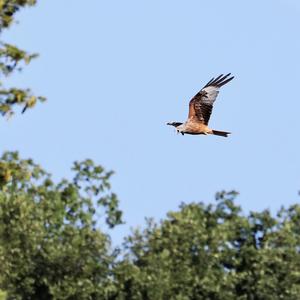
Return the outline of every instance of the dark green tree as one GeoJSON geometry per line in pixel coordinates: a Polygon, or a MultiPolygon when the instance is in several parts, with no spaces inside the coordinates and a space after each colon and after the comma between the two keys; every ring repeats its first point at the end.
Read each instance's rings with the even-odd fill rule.
{"type": "MultiPolygon", "coordinates": [[[[1,79],[0,84],[0,114],[4,115],[8,117],[12,115],[16,106],[22,106],[22,112],[25,112],[25,109],[34,107],[37,102],[46,100],[44,97],[33,95],[30,89],[17,88],[15,87],[5,88],[1,79]]],[[[20,49],[14,45],[6,43],[0,40],[0,78],[10,76],[14,71],[18,71],[22,70],[23,66],[29,64],[31,60],[37,56],[37,54],[30,54],[25,51],[20,49]]],[[[32,6],[36,4],[36,0],[0,0],[0,35],[4,29],[8,28],[13,24],[15,15],[21,8],[28,6],[32,6]]]]}
{"type": "Polygon", "coordinates": [[[242,213],[240,207],[234,204],[235,192],[217,194],[218,205],[191,204],[187,205],[183,204],[179,212],[169,212],[167,219],[158,224],[148,219],[147,227],[143,231],[137,230],[126,241],[127,255],[115,268],[115,278],[118,292],[112,295],[111,299],[134,299],[153,300],[174,299],[178,300],[199,299],[262,299],[299,299],[300,291],[300,205],[295,205],[287,209],[281,209],[276,217],[272,217],[268,209],[260,213],[251,212],[247,217],[242,213]]]}
{"type": "Polygon", "coordinates": [[[74,177],[71,181],[63,180],[55,184],[47,173],[31,160],[21,160],[17,153],[5,153],[0,161],[0,264],[1,268],[0,281],[0,288],[8,293],[8,299],[104,299],[113,287],[110,278],[111,270],[116,254],[110,247],[110,238],[99,229],[99,220],[111,227],[121,223],[121,213],[118,209],[118,201],[115,194],[110,192],[109,179],[113,172],[106,172],[101,166],[97,166],[90,160],[73,164],[74,177]]]}
{"type": "MultiPolygon", "coordinates": [[[[100,166],[96,165],[90,160],[75,162],[73,168],[74,176],[72,180],[63,180],[57,183],[53,182],[50,175],[30,159],[26,160],[20,159],[17,152],[6,152],[0,159],[0,297],[10,299],[104,299],[113,287],[110,275],[113,263],[117,254],[110,246],[110,237],[99,229],[105,226],[111,228],[121,223],[121,212],[118,208],[118,200],[115,194],[110,191],[110,178],[113,172],[107,172],[100,166]]],[[[39,101],[44,101],[43,97],[35,97],[29,89],[3,88],[3,82],[0,82],[0,114],[10,116],[15,111],[15,107],[19,105],[23,108],[22,112],[32,107],[39,101]]],[[[20,69],[38,55],[26,52],[4,42],[0,42],[0,76],[5,77],[20,69]]],[[[37,1],[29,0],[0,0],[0,34],[14,22],[15,13],[23,7],[35,5],[37,1]]]]}

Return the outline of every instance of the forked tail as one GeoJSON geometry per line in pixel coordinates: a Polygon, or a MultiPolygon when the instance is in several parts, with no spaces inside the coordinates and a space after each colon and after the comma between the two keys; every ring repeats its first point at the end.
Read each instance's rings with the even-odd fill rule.
{"type": "Polygon", "coordinates": [[[230,134],[232,133],[223,131],[212,130],[212,134],[220,136],[226,137],[230,134]]]}

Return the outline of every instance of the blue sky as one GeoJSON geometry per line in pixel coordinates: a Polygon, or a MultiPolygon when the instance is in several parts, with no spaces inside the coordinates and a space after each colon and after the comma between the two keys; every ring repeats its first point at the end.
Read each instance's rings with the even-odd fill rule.
{"type": "Polygon", "coordinates": [[[32,88],[35,93],[46,96],[49,101],[22,116],[17,115],[10,121],[0,120],[0,150],[19,150],[23,158],[32,157],[57,178],[70,177],[70,167],[73,161],[89,158],[116,172],[112,182],[114,191],[118,194],[127,224],[116,229],[112,235],[117,243],[129,232],[129,228],[144,224],[144,217],[163,218],[167,211],[177,209],[180,203],[196,201],[212,202],[216,191],[235,189],[240,192],[237,202],[247,211],[269,208],[274,212],[281,206],[299,201],[298,192],[300,188],[299,125],[300,98],[298,94],[300,62],[299,58],[300,48],[299,30],[300,26],[300,5],[298,0],[233,1],[166,0],[92,1],[51,0],[39,2],[37,7],[25,10],[18,15],[19,24],[4,33],[2,38],[32,52],[39,52],[41,56],[21,73],[13,76],[6,81],[7,85],[32,88]],[[223,88],[216,102],[210,124],[211,128],[233,132],[229,138],[210,136],[177,136],[172,128],[164,124],[169,121],[184,121],[187,116],[189,99],[212,77],[232,71],[236,78],[223,88]]]}

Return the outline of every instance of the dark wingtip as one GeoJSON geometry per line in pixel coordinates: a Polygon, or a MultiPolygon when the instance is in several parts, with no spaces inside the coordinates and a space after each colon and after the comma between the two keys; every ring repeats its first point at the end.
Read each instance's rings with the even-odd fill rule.
{"type": "Polygon", "coordinates": [[[212,85],[214,85],[220,88],[222,86],[231,81],[234,77],[235,76],[229,77],[231,74],[232,73],[229,73],[227,74],[224,76],[223,76],[218,80],[212,83],[212,85]]]}
{"type": "Polygon", "coordinates": [[[234,76],[231,77],[223,81],[218,84],[218,87],[220,87],[228,83],[229,82],[233,79],[234,79],[234,76]]]}
{"type": "Polygon", "coordinates": [[[219,88],[224,85],[230,81],[235,77],[233,76],[229,78],[228,77],[232,74],[230,73],[229,73],[225,75],[222,74],[216,77],[217,78],[212,78],[203,88],[210,86],[215,86],[219,88]]]}

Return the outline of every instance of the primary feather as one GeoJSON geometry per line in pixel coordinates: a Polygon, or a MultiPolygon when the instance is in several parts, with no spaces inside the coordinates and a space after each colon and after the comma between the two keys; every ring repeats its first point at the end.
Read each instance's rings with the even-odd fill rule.
{"type": "Polygon", "coordinates": [[[190,101],[189,106],[189,112],[188,119],[196,119],[207,126],[211,115],[214,103],[218,95],[220,87],[221,87],[230,81],[235,77],[228,77],[232,74],[230,73],[225,76],[222,74],[216,78],[212,78],[190,101]]]}

